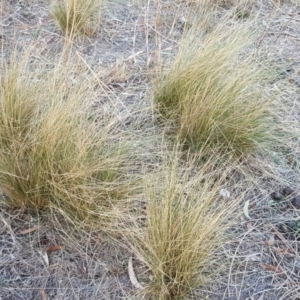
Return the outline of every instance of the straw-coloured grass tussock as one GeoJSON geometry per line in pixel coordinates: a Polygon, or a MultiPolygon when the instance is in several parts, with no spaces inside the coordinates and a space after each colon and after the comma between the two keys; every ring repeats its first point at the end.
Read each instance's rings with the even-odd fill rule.
{"type": "Polygon", "coordinates": [[[207,35],[201,35],[201,29],[195,24],[182,39],[179,51],[168,71],[157,80],[155,88],[155,102],[162,115],[173,120],[176,133],[179,138],[188,148],[196,150],[201,149],[204,145],[221,147],[223,151],[236,153],[238,155],[248,153],[254,149],[265,146],[269,140],[268,108],[271,102],[263,97],[264,83],[266,82],[267,74],[264,67],[258,67],[254,62],[255,58],[249,47],[253,37],[250,26],[246,24],[236,24],[226,28],[221,21],[214,30],[207,35]]]}
{"type": "Polygon", "coordinates": [[[112,115],[108,117],[103,115],[96,123],[92,120],[89,101],[95,97],[93,85],[88,75],[84,74],[82,78],[73,78],[61,65],[54,66],[52,70],[41,69],[37,71],[30,71],[26,63],[12,62],[10,66],[6,66],[3,74],[0,79],[0,190],[6,194],[7,204],[13,207],[44,209],[51,207],[59,210],[72,220],[84,221],[87,226],[94,219],[100,226],[102,217],[115,205],[130,192],[130,184],[125,169],[130,157],[128,150],[130,142],[124,138],[114,130],[115,120],[112,115]]]}
{"type": "Polygon", "coordinates": [[[63,31],[71,35],[81,33],[91,36],[95,33],[100,24],[101,12],[104,4],[104,0],[56,0],[53,5],[52,10],[52,14],[55,19],[63,31]]]}
{"type": "Polygon", "coordinates": [[[131,240],[138,258],[148,267],[152,274],[153,278],[141,291],[144,296],[148,295],[152,299],[169,300],[188,299],[192,290],[202,285],[213,273],[208,266],[213,258],[213,253],[221,244],[224,239],[224,234],[233,220],[236,209],[240,199],[226,199],[219,195],[226,174],[214,174],[211,167],[217,157],[212,157],[199,171],[193,170],[192,164],[188,167],[180,166],[178,158],[172,157],[162,168],[161,172],[145,183],[145,189],[147,208],[146,213],[147,217],[145,227],[137,230],[131,240]]]}

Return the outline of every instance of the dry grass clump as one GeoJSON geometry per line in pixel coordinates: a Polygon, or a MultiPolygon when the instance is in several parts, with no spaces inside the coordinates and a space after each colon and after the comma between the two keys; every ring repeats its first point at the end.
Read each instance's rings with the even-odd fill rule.
{"type": "Polygon", "coordinates": [[[224,234],[231,222],[239,200],[222,198],[219,193],[225,176],[214,174],[211,170],[211,166],[217,158],[214,156],[199,170],[192,171],[193,167],[183,168],[176,157],[172,158],[165,164],[161,173],[146,182],[147,212],[146,225],[130,240],[134,244],[137,257],[152,271],[153,279],[141,292],[155,299],[165,300],[188,299],[192,290],[202,285],[213,272],[208,266],[208,262],[213,256],[214,251],[220,246],[224,238],[224,234]]]}
{"type": "Polygon", "coordinates": [[[93,86],[87,73],[81,78],[71,77],[62,66],[54,66],[52,70],[30,71],[26,63],[13,63],[5,69],[0,79],[0,189],[7,195],[5,199],[10,206],[14,207],[43,209],[51,207],[59,210],[69,218],[73,220],[83,221],[87,226],[90,220],[101,225],[101,218],[129,192],[130,181],[124,170],[130,156],[128,150],[129,141],[124,140],[114,129],[115,121],[113,116],[108,117],[102,116],[96,123],[92,120],[89,102],[92,96],[97,97],[93,94],[93,86]]]}
{"type": "Polygon", "coordinates": [[[264,146],[268,141],[269,136],[267,112],[270,101],[266,101],[262,96],[263,85],[267,76],[264,67],[260,69],[254,64],[254,60],[249,48],[245,50],[253,38],[248,24],[239,25],[235,24],[230,27],[225,27],[220,20],[220,24],[208,35],[201,34],[201,29],[194,25],[188,32],[181,42],[179,52],[168,71],[156,81],[155,100],[157,106],[163,116],[174,120],[175,128],[180,140],[189,148],[196,150],[202,148],[204,144],[221,147],[225,151],[233,152],[239,155],[249,152],[255,148],[264,146]]]}
{"type": "Polygon", "coordinates": [[[75,34],[82,33],[91,36],[93,35],[99,26],[100,22],[100,17],[102,8],[104,4],[104,0],[56,0],[52,8],[52,14],[56,20],[63,31],[70,35],[75,34]]]}

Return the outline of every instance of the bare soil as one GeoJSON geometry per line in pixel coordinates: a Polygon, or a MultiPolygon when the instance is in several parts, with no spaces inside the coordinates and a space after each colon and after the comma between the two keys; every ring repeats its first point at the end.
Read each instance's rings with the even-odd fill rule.
{"type": "MultiPolygon", "coordinates": [[[[249,218],[243,213],[236,228],[232,228],[233,241],[224,245],[217,253],[211,270],[220,272],[194,293],[193,299],[230,300],[300,300],[300,258],[298,249],[300,237],[300,207],[292,205],[292,199],[300,194],[299,161],[299,141],[300,83],[300,8],[295,1],[275,4],[270,1],[256,1],[232,16],[233,22],[241,22],[249,16],[256,16],[256,23],[261,33],[254,47],[277,68],[278,74],[276,82],[270,83],[270,90],[280,91],[276,104],[280,109],[274,117],[284,126],[294,129],[291,133],[293,138],[284,155],[274,146],[274,156],[249,158],[249,185],[255,186],[247,196],[249,218]],[[293,189],[293,194],[283,196],[281,201],[271,199],[271,192],[281,192],[286,185],[293,189]]],[[[69,231],[61,218],[54,219],[37,212],[13,210],[2,205],[0,212],[0,300],[35,299],[133,299],[134,288],[128,276],[128,261],[132,253],[118,243],[96,232],[83,236],[74,229],[69,231]]],[[[78,37],[73,42],[74,59],[78,61],[78,72],[88,64],[100,77],[107,88],[100,100],[95,99],[95,106],[115,97],[125,105],[128,115],[138,117],[140,109],[152,106],[151,81],[156,71],[173,58],[183,31],[184,19],[188,20],[190,7],[182,1],[160,1],[156,6],[150,1],[121,1],[107,1],[99,31],[92,37],[78,37]]],[[[0,59],[8,61],[13,50],[24,51],[34,45],[31,55],[33,61],[47,64],[59,57],[64,46],[64,35],[51,17],[48,0],[3,0],[0,24],[0,59]]],[[[133,263],[138,280],[148,280],[135,259],[133,263]]],[[[243,182],[247,187],[247,177],[239,171],[233,174],[233,180],[243,182]]],[[[219,16],[230,10],[230,4],[218,7],[219,16]]],[[[240,209],[245,212],[245,201],[240,209]]],[[[149,124],[141,120],[140,124],[149,124]]]]}

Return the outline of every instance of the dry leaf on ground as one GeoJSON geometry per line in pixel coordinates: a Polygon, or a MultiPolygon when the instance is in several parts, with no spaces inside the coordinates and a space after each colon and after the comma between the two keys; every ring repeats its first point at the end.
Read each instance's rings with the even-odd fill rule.
{"type": "Polygon", "coordinates": [[[52,246],[46,249],[46,251],[48,254],[53,252],[56,251],[64,249],[62,248],[64,247],[59,245],[55,245],[53,246],[52,246]]]}
{"type": "Polygon", "coordinates": [[[132,258],[132,257],[129,258],[128,267],[129,277],[131,282],[135,288],[140,289],[142,288],[142,285],[138,282],[133,269],[132,258]]]}
{"type": "Polygon", "coordinates": [[[249,219],[251,219],[249,215],[249,200],[247,200],[244,205],[243,211],[245,216],[249,219]]]}
{"type": "Polygon", "coordinates": [[[37,230],[39,227],[38,226],[34,226],[34,227],[29,228],[20,232],[19,233],[19,234],[24,235],[32,232],[37,230]]]}
{"type": "Polygon", "coordinates": [[[262,264],[262,265],[265,269],[269,271],[273,271],[277,273],[283,273],[283,270],[278,266],[274,266],[266,264],[262,264]]]}
{"type": "Polygon", "coordinates": [[[40,289],[41,294],[42,296],[42,300],[47,300],[47,296],[45,290],[44,289],[40,289]]]}

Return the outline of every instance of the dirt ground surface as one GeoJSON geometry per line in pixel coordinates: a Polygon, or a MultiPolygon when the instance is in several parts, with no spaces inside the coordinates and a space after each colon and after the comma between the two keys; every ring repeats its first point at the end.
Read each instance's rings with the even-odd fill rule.
{"type": "MultiPolygon", "coordinates": [[[[300,227],[300,204],[295,206],[295,196],[300,195],[299,158],[300,151],[299,137],[294,136],[292,149],[286,156],[261,157],[265,170],[252,172],[251,184],[256,186],[247,196],[248,201],[241,205],[242,216],[232,232],[235,236],[234,241],[224,245],[216,254],[220,263],[220,273],[194,292],[193,299],[230,300],[300,300],[300,257],[299,253],[300,227]],[[285,187],[293,189],[290,193],[285,187]]],[[[114,299],[133,299],[134,288],[128,274],[128,260],[132,254],[126,249],[113,244],[109,239],[95,233],[83,236],[74,231],[68,233],[62,219],[49,220],[35,212],[23,212],[0,206],[0,300],[114,299]]],[[[125,105],[129,117],[136,114],[143,108],[152,107],[151,81],[155,72],[175,56],[183,29],[190,8],[182,1],[156,1],[157,6],[151,1],[108,1],[104,10],[99,31],[92,37],[79,37],[74,40],[74,56],[78,61],[78,72],[88,64],[100,77],[107,89],[100,101],[95,99],[95,106],[104,104],[109,93],[109,99],[118,98],[125,105]]],[[[263,29],[254,47],[278,69],[277,81],[269,85],[271,90],[280,90],[280,96],[276,101],[281,103],[277,118],[296,130],[300,125],[300,3],[286,1],[282,4],[269,1],[257,1],[249,5],[241,12],[246,16],[256,16],[256,26],[263,29]]],[[[8,60],[13,49],[23,51],[34,45],[30,59],[45,65],[61,55],[65,37],[49,13],[50,3],[45,0],[6,0],[0,21],[1,59],[8,60]]],[[[138,280],[143,284],[147,277],[135,258],[133,263],[138,280]]],[[[229,4],[218,7],[219,15],[225,14],[230,8],[229,4]]],[[[244,17],[237,13],[231,17],[234,22],[242,22],[244,17]]],[[[254,169],[255,164],[260,165],[260,161],[249,162],[249,168],[254,169]]],[[[244,175],[237,173],[231,175],[238,180],[244,175]]]]}

